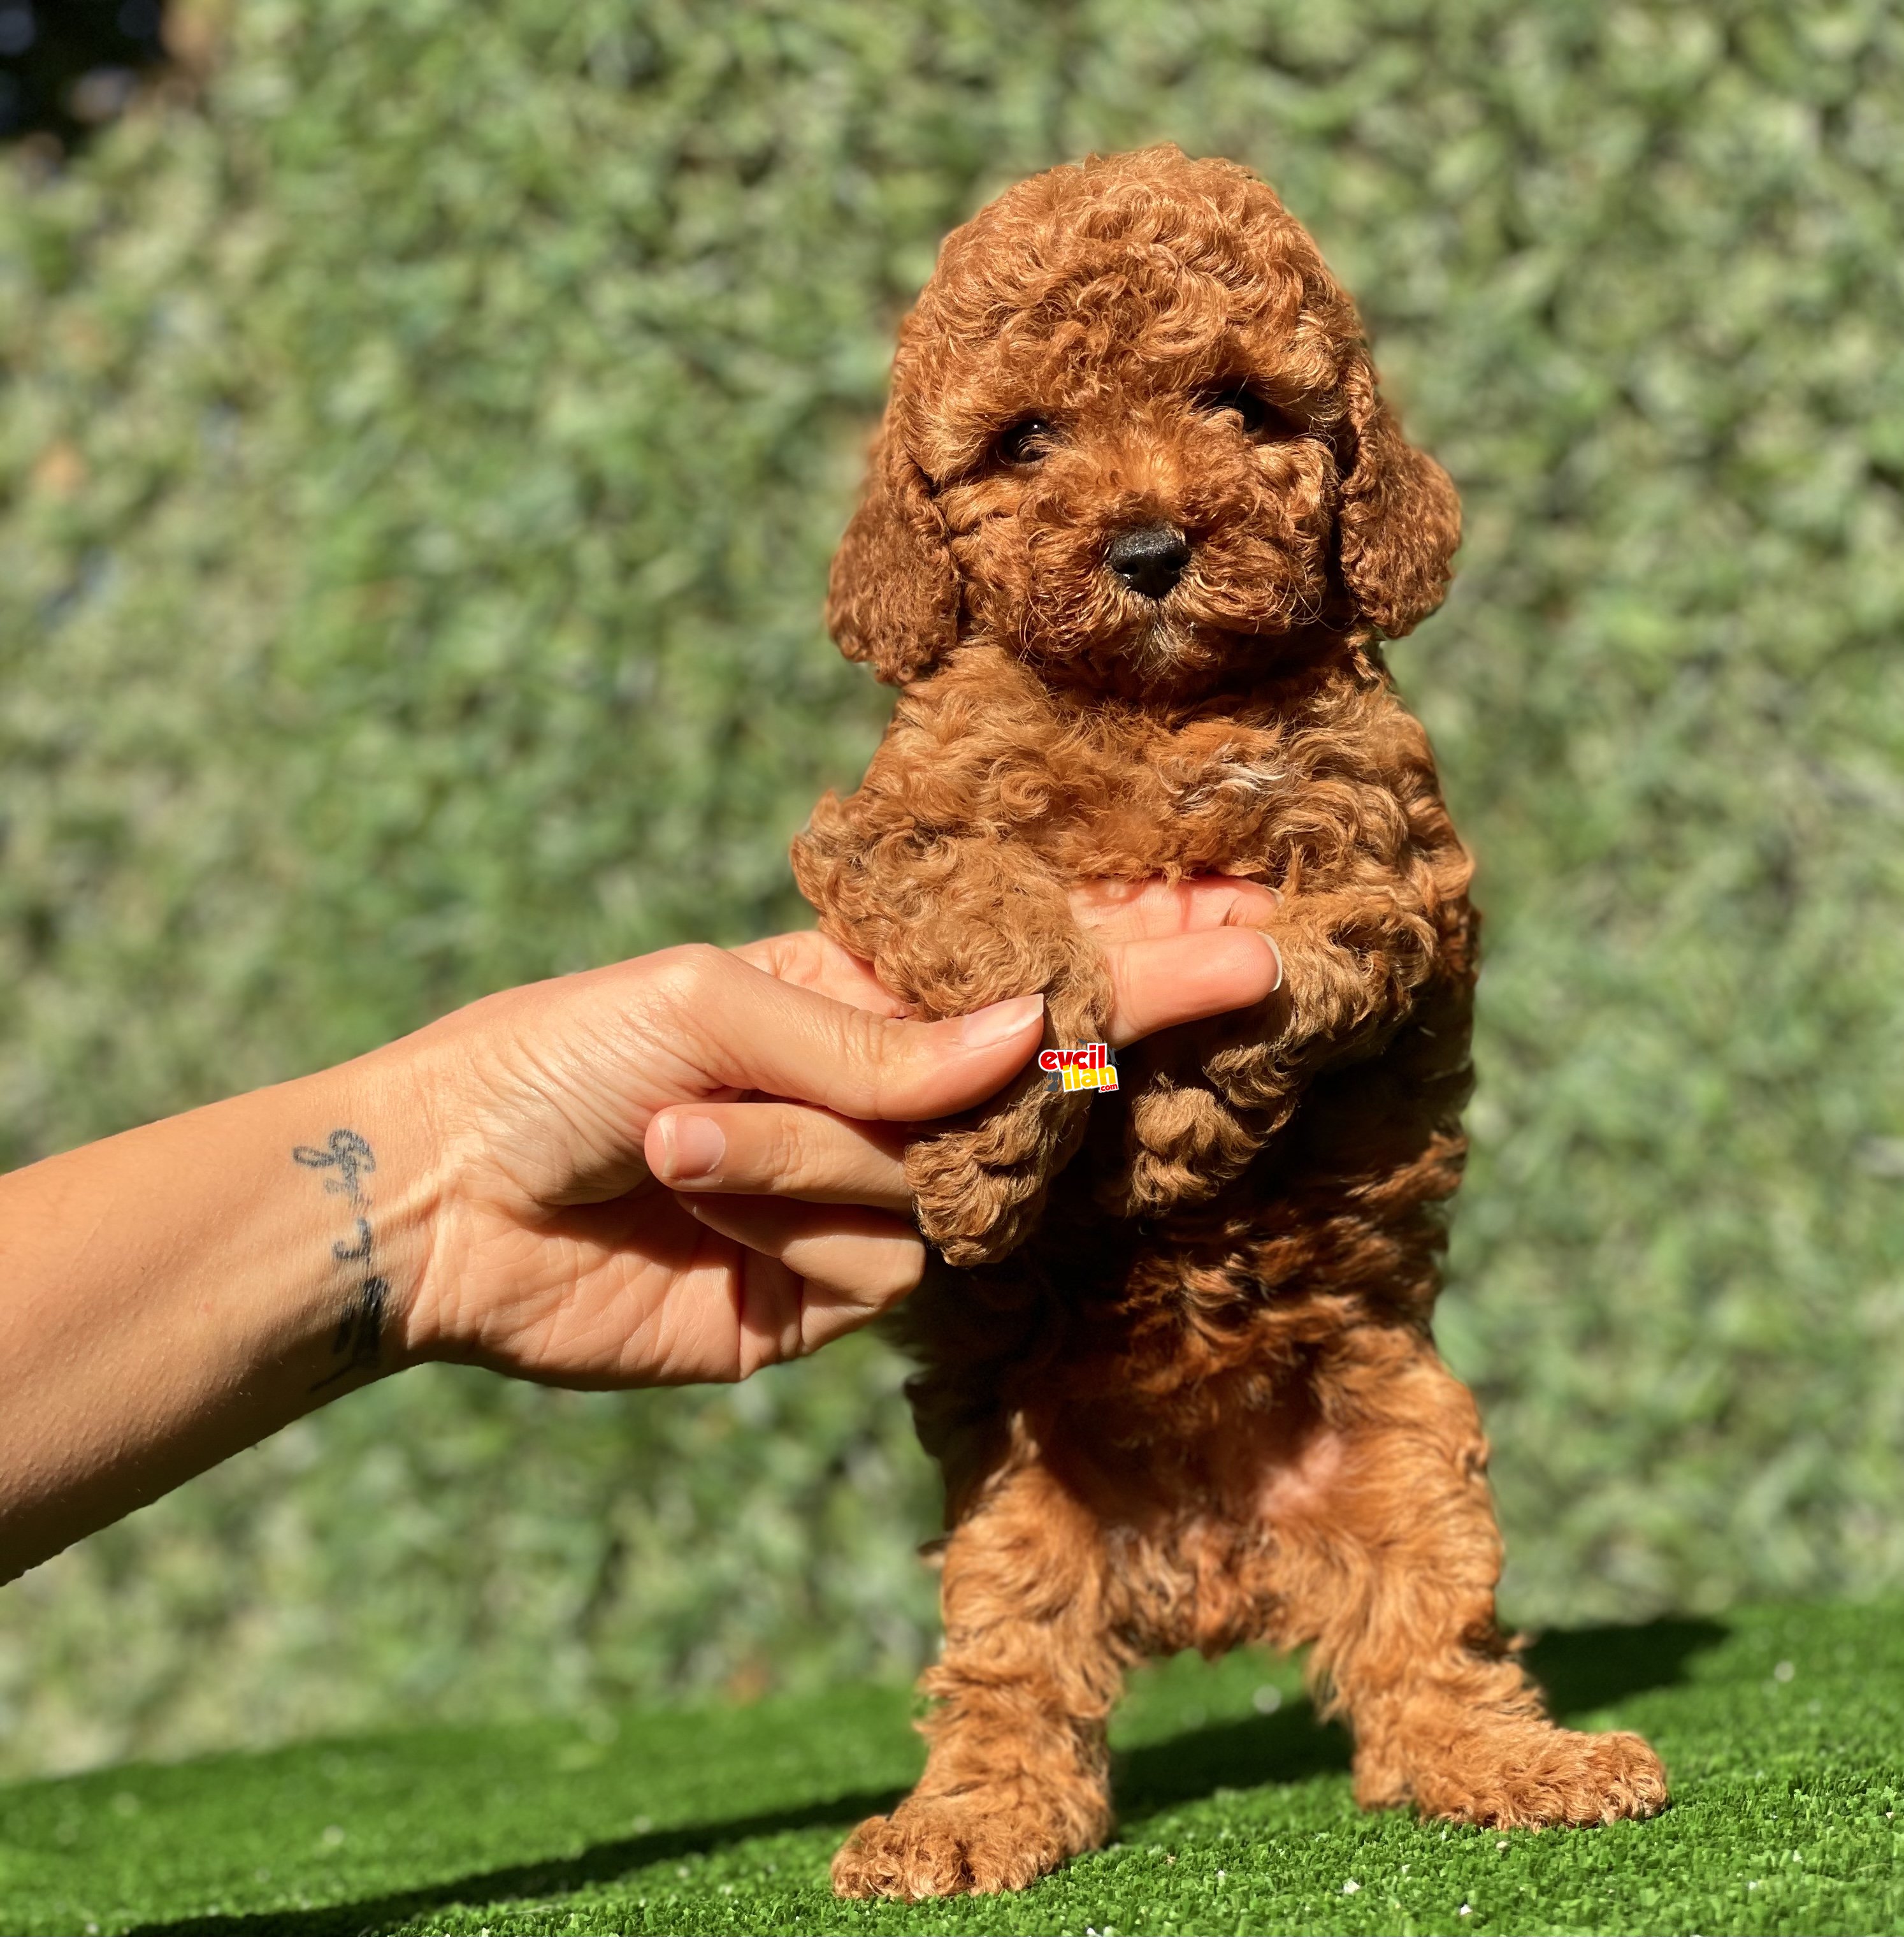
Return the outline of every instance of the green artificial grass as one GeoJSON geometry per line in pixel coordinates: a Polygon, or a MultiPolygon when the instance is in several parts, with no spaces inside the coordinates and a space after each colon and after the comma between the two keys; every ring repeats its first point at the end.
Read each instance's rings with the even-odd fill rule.
{"type": "Polygon", "coordinates": [[[1500,1834],[1358,1813],[1350,1800],[1346,1738],[1315,1724],[1293,1667],[1240,1654],[1213,1667],[1185,1659],[1139,1675],[1118,1723],[1119,1838],[1020,1896],[903,1905],[838,1904],[826,1889],[826,1863],[844,1828],[901,1792],[919,1762],[903,1692],[861,1688],[734,1708],[413,1732],[165,1766],[134,1766],[0,1790],[0,1929],[14,1932],[244,1933],[727,1932],[1889,1932],[1904,1922],[1897,1851],[1904,1791],[1904,1611],[1896,1606],[1775,1608],[1548,1635],[1533,1651],[1559,1711],[1578,1722],[1645,1729],[1671,1766],[1675,1801],[1660,1820],[1590,1831],[1500,1834]]]}

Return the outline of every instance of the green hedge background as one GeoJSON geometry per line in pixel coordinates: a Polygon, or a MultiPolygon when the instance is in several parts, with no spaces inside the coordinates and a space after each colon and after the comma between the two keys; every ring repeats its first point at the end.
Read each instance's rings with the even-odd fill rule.
{"type": "MultiPolygon", "coordinates": [[[[1490,917],[1473,1173],[1458,1217],[1443,1344],[1483,1395],[1510,1543],[1509,1617],[1575,1622],[1796,1593],[1867,1595],[1904,1580],[1904,16],[1894,4],[1782,0],[247,0],[198,106],[150,104],[53,175],[23,159],[0,171],[0,1161],[13,1162],[361,1050],[489,988],[694,936],[731,941],[800,920],[784,847],[821,787],[855,777],[885,699],[826,644],[817,610],[900,314],[946,229],[1007,181],[1058,159],[1161,138],[1246,160],[1276,183],[1363,302],[1392,392],[1464,490],[1470,535],[1448,606],[1394,657],[1437,744],[1490,917]]],[[[910,1556],[936,1513],[884,1347],[864,1340],[731,1392],[576,1397],[444,1371],[410,1375],[340,1404],[0,1592],[0,1772],[377,1723],[910,1674],[932,1642],[931,1582],[910,1556]]]]}

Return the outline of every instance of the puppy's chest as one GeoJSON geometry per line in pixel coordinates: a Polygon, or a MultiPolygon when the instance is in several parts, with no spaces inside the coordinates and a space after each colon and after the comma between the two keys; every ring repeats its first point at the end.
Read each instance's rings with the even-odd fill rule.
{"type": "Polygon", "coordinates": [[[1224,873],[1264,878],[1279,873],[1303,777],[1294,773],[1279,735],[1240,727],[1070,747],[1052,765],[1048,806],[1021,830],[1067,875],[1140,878],[1163,873],[1224,873]]]}

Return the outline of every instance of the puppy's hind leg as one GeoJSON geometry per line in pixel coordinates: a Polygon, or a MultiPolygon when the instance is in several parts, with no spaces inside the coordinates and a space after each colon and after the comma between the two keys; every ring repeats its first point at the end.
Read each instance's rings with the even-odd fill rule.
{"type": "Polygon", "coordinates": [[[1351,1332],[1317,1376],[1323,1422],[1292,1484],[1269,1489],[1285,1645],[1312,1641],[1311,1675],[1322,1685],[1324,1712],[1346,1711],[1355,1734],[1355,1796],[1365,1808],[1412,1801],[1427,1816],[1507,1828],[1589,1824],[1654,1815],[1666,1802],[1666,1776],[1657,1756],[1637,1734],[1576,1732],[1549,1720],[1540,1694],[1497,1632],[1493,1598],[1502,1552],[1485,1472],[1486,1448],[1472,1397],[1444,1367],[1427,1340],[1403,1328],[1370,1326],[1351,1332]]]}
{"type": "Polygon", "coordinates": [[[1103,1838],[1110,1822],[1105,1726],[1128,1663],[1104,1621],[1105,1553],[1096,1519],[1040,1466],[1020,1469],[958,1526],[948,1545],[942,1591],[946,1638],[942,1657],[920,1683],[937,1705],[921,1727],[931,1745],[926,1769],[914,1792],[891,1814],[864,1821],[835,1857],[831,1875],[838,1895],[907,1899],[1020,1888],[1103,1838]]]}

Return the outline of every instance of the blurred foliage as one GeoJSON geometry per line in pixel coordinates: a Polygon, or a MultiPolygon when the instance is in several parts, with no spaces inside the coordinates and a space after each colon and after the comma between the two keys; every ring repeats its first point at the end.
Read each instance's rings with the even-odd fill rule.
{"type": "MultiPolygon", "coordinates": [[[[1484,1396],[1510,1541],[1509,1617],[1578,1620],[1782,1592],[1866,1593],[1904,1580],[1904,678],[1896,647],[1904,609],[1904,18],[1891,4],[1302,0],[255,0],[238,11],[200,114],[156,102],[50,179],[18,168],[0,191],[0,1152],[11,1162],[364,1049],[484,990],[695,935],[729,940],[799,920],[783,849],[819,789],[857,774],[886,701],[826,645],[816,614],[897,318],[947,228],[1002,184],[1055,159],[1162,138],[1250,162],[1277,183],[1364,304],[1393,393],[1463,487],[1470,533],[1454,597],[1395,662],[1436,738],[1490,916],[1474,1167],[1458,1220],[1443,1343],[1484,1396]]],[[[411,1375],[334,1407],[0,1594],[0,1766],[17,1769],[378,1720],[907,1672],[931,1644],[932,1582],[910,1555],[935,1516],[884,1348],[863,1341],[732,1393],[559,1396],[453,1372],[411,1375]]]]}

